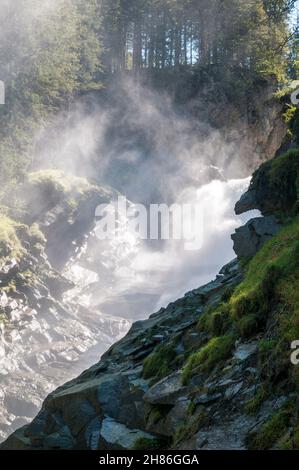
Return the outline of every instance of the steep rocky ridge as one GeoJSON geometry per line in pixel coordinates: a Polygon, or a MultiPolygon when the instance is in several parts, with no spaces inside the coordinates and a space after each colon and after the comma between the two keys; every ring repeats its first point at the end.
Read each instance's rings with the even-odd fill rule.
{"type": "MultiPolygon", "coordinates": [[[[126,337],[112,347],[96,365],[48,396],[40,412],[32,423],[18,430],[2,445],[2,449],[144,449],[172,447],[182,449],[288,449],[299,448],[298,396],[298,368],[290,363],[290,343],[299,337],[298,325],[299,229],[297,210],[297,199],[291,190],[286,201],[284,190],[285,181],[282,175],[288,175],[288,184],[297,184],[297,172],[290,172],[290,159],[297,165],[299,155],[298,151],[278,157],[267,164],[268,174],[264,166],[255,174],[250,190],[255,189],[256,182],[262,175],[265,188],[271,186],[273,173],[279,170],[280,179],[275,179],[275,203],[273,207],[272,190],[262,204],[255,200],[254,206],[263,211],[268,202],[267,215],[278,217],[280,226],[271,237],[267,226],[265,238],[260,223],[258,233],[262,238],[259,244],[252,243],[250,230],[247,236],[249,245],[256,248],[250,252],[250,259],[232,262],[224,268],[213,282],[186,294],[183,298],[154,314],[148,320],[134,324],[126,337]]],[[[239,210],[249,208],[244,199],[237,206],[239,210]]]]}

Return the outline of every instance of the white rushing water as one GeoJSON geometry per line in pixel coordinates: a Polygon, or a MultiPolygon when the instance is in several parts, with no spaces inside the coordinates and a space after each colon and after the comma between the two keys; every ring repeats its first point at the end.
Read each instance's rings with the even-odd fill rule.
{"type": "MultiPolygon", "coordinates": [[[[176,241],[151,243],[141,242],[124,232],[121,242],[111,241],[101,242],[91,233],[77,257],[66,267],[65,274],[76,283],[76,288],[65,295],[65,301],[72,304],[71,313],[52,311],[46,315],[36,316],[5,334],[0,343],[5,352],[0,359],[0,439],[4,438],[15,429],[29,421],[38,411],[43,400],[51,390],[69,380],[98,361],[105,350],[126,333],[132,321],[144,318],[166,304],[177,299],[185,293],[211,280],[223,265],[235,257],[230,234],[246,220],[234,215],[234,205],[249,184],[249,179],[226,181],[214,180],[198,189],[191,187],[178,194],[176,203],[200,204],[203,215],[202,224],[203,242],[199,251],[186,251],[183,243],[176,241]]],[[[247,214],[246,219],[250,218],[253,214],[247,214]]]]}

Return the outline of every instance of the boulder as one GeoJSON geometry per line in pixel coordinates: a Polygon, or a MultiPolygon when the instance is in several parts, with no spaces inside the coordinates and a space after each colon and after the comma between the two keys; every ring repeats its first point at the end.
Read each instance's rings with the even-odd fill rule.
{"type": "Polygon", "coordinates": [[[107,450],[105,449],[113,450],[128,450],[132,449],[137,442],[141,439],[145,439],[151,441],[155,441],[155,436],[138,429],[131,429],[107,416],[104,419],[102,423],[99,435],[99,450],[107,450]]]}
{"type": "Polygon", "coordinates": [[[241,196],[240,200],[236,203],[235,208],[235,212],[238,216],[239,215],[246,212],[251,210],[258,209],[259,205],[258,204],[256,191],[250,189],[245,193],[241,196]]]}
{"type": "Polygon", "coordinates": [[[281,227],[277,222],[274,216],[268,216],[264,217],[259,217],[252,219],[245,225],[237,229],[235,233],[231,237],[234,243],[234,250],[238,257],[239,258],[249,258],[255,255],[265,243],[278,233],[281,227]]]}
{"type": "Polygon", "coordinates": [[[182,395],[187,388],[182,386],[181,377],[181,372],[177,372],[165,378],[150,388],[147,392],[143,397],[144,401],[153,405],[173,405],[176,403],[178,396],[182,395]]]}

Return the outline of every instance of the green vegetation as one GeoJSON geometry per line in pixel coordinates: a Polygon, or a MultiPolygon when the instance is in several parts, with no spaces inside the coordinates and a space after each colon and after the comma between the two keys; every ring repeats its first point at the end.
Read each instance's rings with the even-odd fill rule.
{"type": "Polygon", "coordinates": [[[101,87],[100,76],[101,41],[99,32],[101,21],[99,1],[65,0],[61,2],[47,2],[47,6],[37,0],[27,0],[23,2],[12,0],[2,5],[2,13],[0,21],[1,38],[0,59],[2,74],[1,79],[5,81],[6,93],[6,105],[0,107],[0,196],[7,186],[24,176],[32,162],[34,155],[35,135],[47,125],[51,125],[52,116],[62,109],[68,107],[74,98],[83,92],[101,87]]]}
{"type": "Polygon", "coordinates": [[[158,346],[155,351],[146,358],[143,364],[143,376],[145,379],[154,378],[158,380],[168,375],[171,371],[171,365],[176,358],[176,353],[174,344],[168,344],[164,345],[158,346]]]}
{"type": "Polygon", "coordinates": [[[203,314],[200,318],[198,322],[197,329],[202,332],[207,332],[213,336],[220,336],[224,334],[229,328],[232,322],[230,316],[230,312],[228,304],[223,302],[216,308],[207,308],[203,314]]]}
{"type": "Polygon", "coordinates": [[[57,170],[43,170],[28,174],[28,181],[30,185],[37,185],[43,188],[48,188],[52,193],[57,194],[67,195],[73,193],[74,191],[82,195],[91,188],[90,183],[84,178],[66,174],[67,173],[57,170]]]}
{"type": "Polygon", "coordinates": [[[191,418],[189,417],[187,422],[181,425],[177,430],[174,436],[173,441],[173,447],[177,446],[180,442],[185,441],[189,439],[201,429],[204,425],[208,424],[208,416],[202,408],[198,413],[193,415],[191,418]]]}
{"type": "Polygon", "coordinates": [[[30,228],[29,226],[28,233],[29,241],[32,245],[36,245],[38,244],[43,245],[46,243],[46,239],[43,233],[40,229],[38,224],[36,223],[34,223],[30,228]]]}
{"type": "Polygon", "coordinates": [[[288,59],[288,17],[293,5],[293,1],[283,0],[277,2],[232,0],[114,0],[64,0],[60,2],[41,2],[37,0],[11,0],[3,5],[0,23],[1,38],[0,61],[6,88],[6,105],[0,108],[0,196],[4,193],[7,187],[23,178],[34,164],[38,163],[38,148],[35,137],[45,128],[56,128],[52,118],[62,110],[68,110],[76,99],[87,93],[100,91],[106,83],[110,82],[111,74],[121,73],[125,70],[146,70],[156,83],[170,84],[182,75],[182,90],[189,89],[193,93],[212,76],[229,100],[241,96],[246,97],[250,86],[274,74],[280,83],[285,83],[287,71],[294,75],[297,65],[298,36],[292,35],[291,55],[288,59]]]}
{"type": "Polygon", "coordinates": [[[292,2],[285,0],[279,2],[263,2],[256,0],[250,2],[225,0],[129,0],[125,3],[120,0],[113,1],[113,6],[109,0],[103,0],[103,19],[104,65],[111,71],[130,69],[153,69],[166,71],[170,68],[201,66],[222,67],[223,82],[232,68],[250,69],[251,73],[262,75],[276,74],[281,82],[284,77],[287,63],[283,55],[288,41],[286,23],[288,14],[292,8],[292,2]]]}
{"type": "MultiPolygon", "coordinates": [[[[292,220],[285,218],[286,222],[278,234],[264,245],[258,253],[244,266],[245,276],[243,281],[216,307],[207,308],[199,320],[197,327],[199,332],[207,335],[206,344],[187,358],[183,371],[183,383],[186,384],[197,374],[210,371],[230,355],[235,339],[239,337],[246,339],[263,332],[270,318],[276,317],[275,327],[271,332],[271,336],[263,338],[259,342],[258,353],[260,366],[263,370],[263,375],[266,382],[283,373],[287,373],[290,381],[299,389],[299,374],[297,368],[290,368],[289,360],[290,344],[294,339],[299,337],[299,295],[298,291],[299,277],[299,217],[293,216],[292,220]]],[[[293,212],[297,199],[297,194],[292,190],[299,175],[299,151],[291,151],[263,165],[256,174],[256,180],[262,177],[257,173],[261,172],[264,186],[275,184],[277,198],[285,199],[284,210],[293,212]],[[290,195],[286,196],[287,181],[290,195]]],[[[257,412],[266,395],[267,383],[266,383],[246,405],[246,410],[249,414],[257,412]]]]}
{"type": "Polygon", "coordinates": [[[215,337],[210,340],[201,350],[197,352],[192,354],[188,359],[186,364],[184,367],[182,377],[183,384],[187,384],[193,376],[200,372],[208,372],[222,361],[228,358],[231,352],[236,338],[234,334],[230,333],[220,337],[215,337]]]}
{"type": "Polygon", "coordinates": [[[264,207],[264,199],[267,203],[267,208],[271,207],[271,212],[276,214],[284,220],[287,216],[294,216],[298,212],[299,194],[299,151],[295,149],[287,152],[263,164],[255,173],[252,180],[251,188],[257,191],[260,200],[258,201],[261,207],[264,207]]]}
{"type": "Polygon", "coordinates": [[[283,435],[287,430],[290,420],[291,416],[290,411],[288,407],[284,407],[274,414],[261,428],[257,433],[252,434],[249,438],[249,449],[254,450],[267,450],[271,448],[283,435]]]}
{"type": "Polygon", "coordinates": [[[132,450],[146,451],[150,451],[161,450],[166,447],[165,442],[154,439],[141,438],[137,440],[132,448],[132,450]]]}
{"type": "Polygon", "coordinates": [[[269,392],[265,386],[261,386],[256,393],[254,397],[249,400],[248,401],[245,405],[244,411],[248,414],[250,415],[254,415],[258,413],[262,404],[267,397],[269,396],[269,392]]]}
{"type": "Polygon", "coordinates": [[[19,259],[23,252],[22,244],[17,234],[17,224],[11,219],[8,216],[0,214],[0,260],[2,261],[8,257],[13,258],[19,259]]]}
{"type": "Polygon", "coordinates": [[[263,339],[259,341],[258,349],[260,354],[269,354],[274,348],[276,344],[275,340],[271,339],[263,339]]]}
{"type": "MultiPolygon", "coordinates": [[[[281,312],[278,316],[280,328],[280,338],[286,341],[290,341],[299,336],[298,314],[299,312],[298,279],[299,275],[299,219],[296,218],[282,229],[279,234],[266,244],[252,260],[248,266],[245,280],[237,288],[230,302],[230,306],[233,318],[238,326],[244,317],[255,316],[257,325],[262,326],[273,308],[280,310],[281,312]]],[[[274,346],[274,340],[272,339],[270,347],[274,346]]],[[[265,348],[265,343],[261,345],[265,348]]]]}

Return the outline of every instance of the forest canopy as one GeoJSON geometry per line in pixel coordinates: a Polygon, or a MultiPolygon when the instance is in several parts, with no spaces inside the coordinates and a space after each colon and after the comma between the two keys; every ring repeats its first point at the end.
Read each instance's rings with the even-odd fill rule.
{"type": "Polygon", "coordinates": [[[290,51],[290,31],[288,19],[295,2],[290,0],[45,0],[0,0],[0,79],[6,83],[6,105],[0,107],[0,192],[5,190],[6,185],[20,178],[30,167],[34,150],[34,137],[37,130],[46,125],[59,110],[67,110],[71,102],[83,93],[99,90],[109,79],[109,75],[129,71],[137,75],[140,71],[155,70],[195,69],[216,67],[224,76],[227,69],[238,68],[254,76],[274,74],[280,83],[285,82],[287,70],[291,70],[294,77],[296,51],[299,41],[293,41],[296,50],[290,51]],[[293,62],[290,67],[290,56],[293,62]]]}
{"type": "Polygon", "coordinates": [[[110,71],[129,69],[151,68],[162,69],[166,67],[204,65],[235,66],[242,67],[262,73],[275,73],[282,79],[285,65],[282,56],[288,41],[287,18],[295,1],[283,0],[118,0],[113,2],[109,0],[102,0],[104,61],[110,71]]]}

